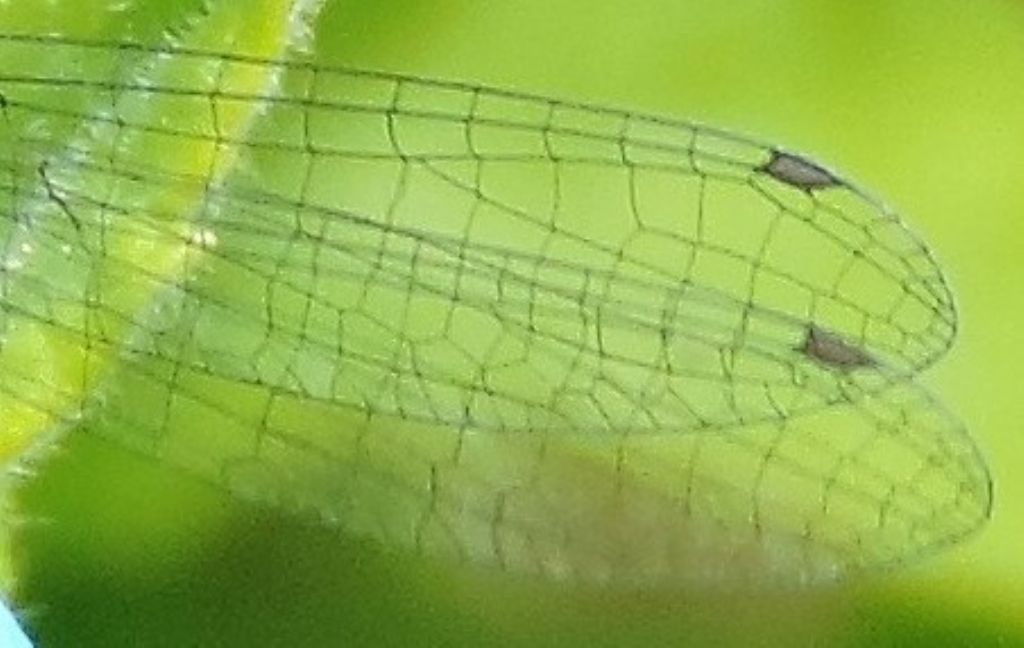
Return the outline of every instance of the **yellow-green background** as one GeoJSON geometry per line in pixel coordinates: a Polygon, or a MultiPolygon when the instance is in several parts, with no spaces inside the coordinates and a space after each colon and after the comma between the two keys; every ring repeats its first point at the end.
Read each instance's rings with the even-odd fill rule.
{"type": "MultiPolygon", "coordinates": [[[[483,575],[420,562],[311,524],[235,504],[220,493],[84,435],[73,436],[28,484],[22,497],[25,518],[18,549],[24,617],[42,646],[199,645],[647,645],[655,644],[948,645],[1024,644],[1024,449],[1018,424],[1024,417],[1022,330],[1024,307],[1024,3],[1017,0],[897,0],[856,2],[796,0],[679,1],[575,0],[328,0],[316,39],[322,61],[467,80],[695,119],[778,142],[832,165],[889,200],[933,246],[957,293],[963,332],[951,355],[924,378],[968,423],[991,461],[997,487],[994,520],[962,548],[905,571],[833,590],[798,590],[765,599],[759,596],[605,592],[483,575]]],[[[113,31],[153,36],[161,23],[199,3],[150,2],[143,9],[104,16],[113,31]]],[[[41,2],[23,2],[33,28],[50,32],[83,20],[97,3],[41,2]]]]}

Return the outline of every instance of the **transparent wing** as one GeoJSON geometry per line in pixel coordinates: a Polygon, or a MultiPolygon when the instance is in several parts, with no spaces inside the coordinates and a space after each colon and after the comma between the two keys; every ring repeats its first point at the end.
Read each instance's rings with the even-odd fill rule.
{"type": "MultiPolygon", "coordinates": [[[[522,570],[594,580],[714,583],[749,578],[825,578],[859,567],[892,563],[962,537],[989,514],[990,484],[984,464],[960,425],[910,380],[948,348],[956,329],[951,295],[928,250],[892,213],[838,176],[803,158],[705,127],[465,85],[232,55],[10,36],[0,43],[3,55],[40,62],[28,73],[0,75],[8,134],[6,328],[28,321],[59,331],[62,343],[89,349],[81,392],[102,395],[102,432],[258,498],[311,509],[349,529],[422,550],[522,570]],[[273,68],[274,93],[242,91],[237,80],[273,68]],[[261,114],[247,129],[230,130],[223,125],[255,104],[261,114]],[[198,149],[210,163],[199,171],[180,162],[198,149]],[[181,257],[173,272],[153,258],[181,257]]],[[[28,401],[30,375],[12,366],[4,389],[28,401]]]]}
{"type": "MultiPolygon", "coordinates": [[[[12,78],[8,83],[43,96],[25,101],[8,91],[8,113],[46,122],[45,130],[66,134],[84,124],[94,132],[82,150],[69,151],[55,139],[26,142],[31,149],[63,148],[46,187],[79,216],[54,222],[55,227],[106,220],[104,228],[151,227],[157,237],[190,237],[177,213],[132,203],[133,195],[148,201],[147,187],[209,182],[162,169],[150,152],[195,143],[236,151],[242,170],[208,192],[192,223],[217,237],[209,252],[211,272],[236,273],[251,299],[212,300],[204,293],[191,361],[225,377],[286,385],[300,393],[411,417],[494,429],[673,430],[720,426],[788,414],[811,382],[825,404],[837,399],[836,378],[799,350],[812,325],[838,333],[900,371],[916,371],[948,347],[956,325],[949,292],[927,251],[896,218],[830,174],[810,192],[796,175],[777,172],[778,152],[693,126],[462,87],[310,67],[289,67],[281,97],[234,94],[227,79],[254,62],[195,56],[198,79],[120,81],[111,89],[111,70],[80,76],[12,78]],[[218,114],[241,102],[266,104],[266,118],[237,142],[218,133],[218,114]],[[123,113],[156,94],[190,116],[187,125],[123,113]],[[340,372],[344,389],[284,374],[288,365],[310,365],[304,376],[340,372]],[[235,332],[236,348],[225,349],[224,327],[235,332]]],[[[19,160],[34,180],[41,160],[19,160]]]]}

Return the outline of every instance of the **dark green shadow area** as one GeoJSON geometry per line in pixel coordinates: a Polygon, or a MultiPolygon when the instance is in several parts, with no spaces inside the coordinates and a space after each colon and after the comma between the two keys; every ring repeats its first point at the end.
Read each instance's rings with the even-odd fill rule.
{"type": "Polygon", "coordinates": [[[1024,646],[1024,629],[1006,627],[991,619],[973,615],[962,610],[943,606],[919,596],[910,596],[896,604],[891,601],[867,598],[858,604],[864,621],[856,627],[851,643],[856,646],[1024,646]]]}
{"type": "Polygon", "coordinates": [[[79,431],[22,492],[22,502],[33,516],[21,531],[19,559],[24,568],[20,604],[40,646],[477,646],[481,645],[544,646],[747,645],[755,637],[760,645],[949,646],[1019,645],[1024,639],[983,619],[958,616],[958,611],[914,598],[884,604],[839,590],[811,589],[770,596],[608,591],[567,586],[435,564],[384,550],[374,543],[354,540],[313,522],[242,504],[179,472],[167,470],[79,431]]]}
{"type": "Polygon", "coordinates": [[[418,584],[413,565],[342,536],[326,528],[240,504],[180,474],[159,469],[113,447],[76,436],[40,479],[30,482],[21,499],[36,518],[22,530],[24,577],[20,598],[40,646],[163,646],[224,645],[279,646],[394,645],[452,645],[473,637],[484,640],[488,631],[477,622],[446,610],[441,618],[418,584]],[[165,525],[156,519],[174,519],[186,532],[162,541],[151,525],[165,525]],[[202,532],[212,524],[220,530],[213,535],[202,532]]]}

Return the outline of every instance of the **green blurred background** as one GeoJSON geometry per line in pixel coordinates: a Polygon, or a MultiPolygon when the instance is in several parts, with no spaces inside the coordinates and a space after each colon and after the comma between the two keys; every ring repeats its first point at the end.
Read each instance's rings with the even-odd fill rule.
{"type": "MultiPolygon", "coordinates": [[[[26,523],[19,534],[20,600],[25,619],[42,646],[329,645],[886,645],[1024,645],[1024,478],[1017,466],[1024,458],[1018,426],[1024,415],[1020,373],[1024,355],[1014,333],[1024,322],[1024,224],[1024,3],[1017,0],[900,0],[853,2],[797,0],[663,1],[328,0],[317,28],[316,47],[322,61],[471,81],[693,119],[784,144],[839,169],[893,204],[934,248],[958,294],[963,333],[951,354],[924,378],[968,423],[992,464],[997,486],[995,519],[960,549],[900,572],[834,589],[782,592],[773,596],[606,592],[500,577],[425,563],[273,511],[239,505],[213,489],[85,435],[73,435],[27,484],[21,496],[26,523]]],[[[2,27],[53,31],[101,18],[107,33],[150,38],[199,2],[52,2],[8,3],[2,27]]]]}

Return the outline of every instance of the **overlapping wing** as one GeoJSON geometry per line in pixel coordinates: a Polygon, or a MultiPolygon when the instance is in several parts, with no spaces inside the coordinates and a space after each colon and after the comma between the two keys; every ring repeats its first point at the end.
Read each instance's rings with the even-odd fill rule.
{"type": "Polygon", "coordinates": [[[987,518],[991,494],[987,469],[961,425],[911,380],[949,347],[957,326],[950,293],[929,251],[893,213],[852,185],[804,158],[702,126],[464,85],[225,54],[8,36],[0,49],[48,52],[50,62],[33,73],[0,75],[12,151],[7,167],[9,279],[3,292],[6,317],[46,323],[83,347],[122,359],[116,373],[83,372],[104,397],[102,432],[256,497],[311,509],[349,529],[434,554],[587,580],[713,584],[746,580],[826,579],[862,567],[891,564],[960,538],[987,518]],[[233,79],[272,65],[281,85],[272,95],[240,91],[233,79]],[[152,271],[138,247],[181,253],[184,271],[173,275],[152,271]],[[263,114],[241,137],[222,130],[225,118],[257,103],[263,114]],[[207,173],[182,172],[173,153],[196,147],[212,161],[207,173]],[[176,58],[174,75],[140,74],[148,58],[176,58]]]}

